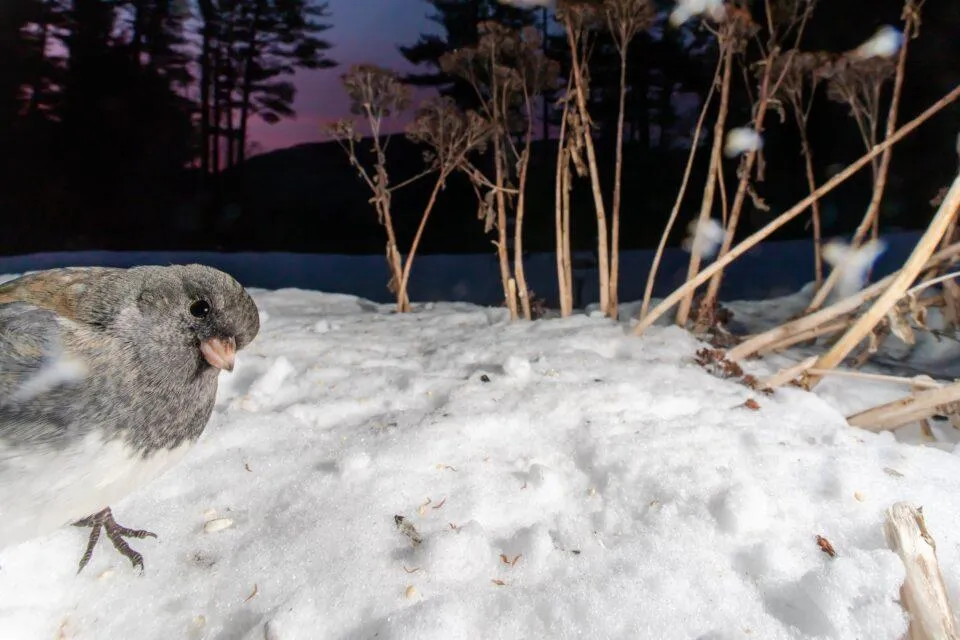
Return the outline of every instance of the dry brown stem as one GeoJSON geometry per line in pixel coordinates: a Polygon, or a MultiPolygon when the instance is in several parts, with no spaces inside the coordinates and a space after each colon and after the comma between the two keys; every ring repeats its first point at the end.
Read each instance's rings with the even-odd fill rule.
{"type": "MultiPolygon", "coordinates": [[[[757,42],[763,58],[759,63],[760,79],[757,96],[754,103],[752,127],[757,133],[762,135],[766,116],[771,101],[778,92],[793,64],[796,48],[781,55],[781,41],[792,32],[798,45],[815,4],[809,0],[793,0],[772,5],[770,0],[764,0],[764,10],[767,20],[767,42],[757,42]]],[[[748,194],[756,200],[751,183],[754,167],[760,157],[761,149],[747,151],[742,158],[738,170],[739,183],[730,210],[724,237],[717,256],[722,257],[730,250],[748,194]]],[[[713,312],[716,306],[723,273],[722,268],[711,279],[698,311],[697,326],[699,330],[706,330],[713,325],[713,312]]],[[[740,28],[745,37],[756,32],[756,26],[746,21],[740,28]]],[[[757,174],[763,174],[760,168],[757,174]]]]}
{"type": "MultiPolygon", "coordinates": [[[[809,117],[821,78],[815,71],[823,64],[823,54],[795,51],[792,56],[782,56],[774,63],[779,65],[788,62],[780,86],[779,98],[788,105],[794,117],[801,139],[801,151],[804,157],[805,173],[810,193],[816,190],[816,180],[814,171],[813,154],[809,139],[808,127],[809,117]]],[[[815,200],[811,205],[812,217],[816,289],[821,288],[823,281],[822,234],[819,201],[815,200]]]]}
{"type": "Polygon", "coordinates": [[[543,55],[539,33],[534,27],[516,31],[491,20],[479,24],[480,40],[476,46],[461,48],[441,56],[440,65],[445,72],[461,77],[469,83],[479,99],[483,113],[495,129],[492,141],[494,176],[492,183],[474,166],[464,162],[460,167],[471,180],[476,191],[480,196],[481,217],[485,220],[485,231],[496,229],[497,238],[493,243],[496,247],[506,305],[513,319],[518,317],[518,302],[526,319],[532,319],[532,310],[527,289],[522,257],[522,234],[525,205],[525,195],[533,127],[533,106],[539,94],[556,83],[559,67],[543,55]],[[512,203],[516,208],[513,266],[511,270],[507,231],[507,212],[512,203]],[[514,192],[517,197],[515,202],[508,201],[511,167],[515,167],[519,183],[514,192]],[[519,133],[524,139],[524,149],[517,149],[512,137],[519,133]]]}
{"type": "MultiPolygon", "coordinates": [[[[732,361],[738,361],[756,354],[768,353],[829,332],[835,326],[833,321],[840,316],[854,312],[865,302],[877,296],[891,284],[896,274],[892,274],[867,287],[856,294],[820,310],[751,337],[730,350],[727,355],[732,361]],[[822,333],[817,332],[820,327],[824,328],[822,333]],[[794,339],[800,335],[804,338],[794,339]]],[[[960,242],[942,250],[930,258],[926,266],[929,270],[951,260],[960,253],[960,242]]],[[[847,328],[853,320],[835,321],[841,328],[847,328]]]]}
{"type": "MultiPolygon", "coordinates": [[[[710,219],[714,201],[724,141],[724,134],[729,106],[729,97],[732,80],[735,53],[740,44],[737,32],[733,23],[728,22],[723,25],[717,36],[723,63],[723,70],[720,91],[720,105],[714,126],[710,160],[697,225],[703,225],[710,219]]],[[[675,323],[681,327],[686,326],[696,289],[691,289],[678,306],[675,323]]],[[[696,242],[691,248],[687,274],[688,281],[698,273],[702,256],[696,251],[696,242]]]]}
{"type": "Polygon", "coordinates": [[[924,390],[911,395],[849,416],[847,420],[850,425],[876,432],[896,429],[905,425],[925,419],[941,412],[944,406],[960,401],[960,382],[948,385],[924,390]]]}
{"type": "Polygon", "coordinates": [[[586,154],[597,224],[597,265],[599,276],[599,310],[606,315],[611,315],[610,290],[609,235],[605,205],[600,183],[596,152],[592,132],[592,124],[587,103],[589,88],[588,50],[587,43],[591,31],[601,23],[600,4],[584,2],[567,1],[558,3],[557,16],[564,27],[571,56],[572,89],[581,125],[579,129],[586,154]]]}
{"type": "MultiPolygon", "coordinates": [[[[836,367],[877,325],[903,296],[907,289],[924,268],[960,207],[960,174],[955,179],[940,208],[904,265],[897,273],[890,285],[877,299],[867,312],[862,315],[839,341],[835,343],[831,349],[820,357],[816,366],[822,369],[831,369],[836,367]]],[[[820,380],[817,376],[811,376],[808,381],[811,388],[820,380]]]]}
{"type": "Polygon", "coordinates": [[[665,247],[680,211],[681,205],[688,185],[700,139],[704,122],[714,94],[720,81],[720,73],[723,66],[724,58],[720,56],[712,79],[710,88],[702,106],[696,125],[691,143],[691,147],[681,183],[676,199],[665,227],[663,231],[649,271],[646,283],[639,318],[646,316],[652,296],[655,280],[665,247]]]}
{"type": "Polygon", "coordinates": [[[489,123],[474,112],[462,113],[450,98],[437,98],[424,104],[407,130],[408,138],[412,141],[426,144],[431,149],[424,158],[438,175],[405,261],[400,279],[398,296],[402,299],[407,299],[407,289],[413,261],[429,217],[435,205],[437,197],[445,185],[447,178],[467,161],[468,153],[483,150],[493,132],[489,123]]]}
{"type": "Polygon", "coordinates": [[[701,272],[693,279],[686,282],[675,290],[636,324],[633,330],[634,335],[640,335],[682,299],[690,290],[694,289],[760,242],[768,237],[783,225],[795,218],[808,208],[812,201],[828,193],[842,183],[890,146],[897,143],[937,113],[960,97],[960,84],[859,159],[850,164],[793,207],[744,240],[724,256],[716,261],[701,272]]]}
{"type": "MultiPolygon", "coordinates": [[[[910,39],[917,37],[919,29],[919,11],[924,1],[906,0],[903,15],[905,21],[904,36],[895,68],[891,60],[872,58],[863,60],[846,55],[833,64],[824,66],[819,73],[828,80],[828,94],[833,99],[847,102],[859,124],[868,149],[875,146],[882,86],[893,76],[894,84],[886,125],[885,137],[889,137],[895,130],[899,104],[905,77],[906,62],[910,39]]],[[[893,149],[889,146],[874,165],[874,183],[871,198],[866,211],[851,240],[851,247],[858,247],[869,229],[875,239],[879,234],[879,213],[889,171],[893,149]]],[[[838,282],[841,270],[833,269],[823,286],[819,288],[809,306],[809,310],[815,310],[821,306],[838,282]]]]}
{"type": "Polygon", "coordinates": [[[613,197],[611,211],[610,269],[609,282],[609,314],[614,317],[618,316],[619,286],[619,245],[623,160],[623,144],[627,83],[627,63],[630,44],[638,33],[649,28],[656,16],[651,0],[603,0],[603,14],[609,31],[612,36],[620,58],[619,96],[616,139],[616,148],[613,197]]]}
{"type": "Polygon", "coordinates": [[[371,200],[377,212],[379,221],[384,227],[387,235],[386,257],[392,278],[387,288],[396,293],[398,310],[403,311],[409,309],[409,301],[399,287],[402,275],[402,259],[398,248],[392,216],[391,201],[393,191],[427,174],[422,173],[400,185],[391,186],[387,167],[386,154],[389,138],[384,139],[381,135],[384,120],[404,111],[410,104],[410,89],[399,80],[397,73],[372,65],[355,65],[341,77],[342,83],[351,101],[351,113],[365,117],[371,129],[374,159],[372,175],[358,159],[357,144],[361,139],[351,120],[340,120],[328,128],[328,132],[346,152],[349,160],[373,194],[371,200]]]}
{"type": "Polygon", "coordinates": [[[555,232],[557,271],[561,317],[567,317],[573,314],[572,263],[570,249],[570,191],[571,187],[570,154],[568,147],[568,121],[570,114],[570,103],[567,97],[563,99],[563,107],[559,137],[555,183],[555,232]]]}

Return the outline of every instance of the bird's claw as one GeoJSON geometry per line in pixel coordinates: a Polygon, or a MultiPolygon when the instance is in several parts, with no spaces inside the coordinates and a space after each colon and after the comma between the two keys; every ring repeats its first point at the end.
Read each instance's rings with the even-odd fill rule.
{"type": "Polygon", "coordinates": [[[146,530],[132,529],[117,524],[113,517],[110,507],[74,523],[74,526],[92,528],[86,549],[79,563],[78,574],[83,570],[91,558],[102,528],[106,533],[108,538],[119,552],[130,560],[134,568],[142,574],[144,567],[142,555],[130,547],[124,539],[125,537],[140,538],[152,537],[157,538],[156,534],[146,530]]]}

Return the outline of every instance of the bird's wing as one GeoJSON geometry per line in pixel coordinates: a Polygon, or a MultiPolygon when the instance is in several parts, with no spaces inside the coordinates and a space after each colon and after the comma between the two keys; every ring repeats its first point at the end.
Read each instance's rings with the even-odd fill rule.
{"type": "Polygon", "coordinates": [[[2,462],[4,445],[49,438],[62,431],[66,425],[65,417],[61,412],[53,411],[43,399],[45,393],[81,379],[83,370],[64,356],[64,338],[73,323],[59,316],[53,311],[22,302],[0,303],[0,462],[2,462]],[[48,428],[37,428],[45,424],[48,428]]]}
{"type": "Polygon", "coordinates": [[[15,394],[20,383],[42,366],[46,354],[50,351],[51,343],[57,341],[61,330],[56,312],[23,302],[0,304],[0,406],[15,394]]]}
{"type": "Polygon", "coordinates": [[[117,269],[102,267],[76,267],[70,268],[54,269],[28,275],[0,284],[0,306],[20,302],[51,311],[67,319],[76,319],[77,303],[82,292],[94,282],[110,274],[117,273],[117,269]]]}

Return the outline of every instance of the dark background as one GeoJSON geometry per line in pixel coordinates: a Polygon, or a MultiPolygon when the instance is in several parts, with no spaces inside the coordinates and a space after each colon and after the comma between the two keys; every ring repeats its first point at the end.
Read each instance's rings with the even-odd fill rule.
{"type": "MultiPolygon", "coordinates": [[[[336,5],[306,0],[3,0],[0,4],[0,176],[1,253],[6,254],[81,249],[263,251],[360,254],[382,253],[385,240],[365,188],[335,142],[310,142],[265,152],[249,130],[292,121],[297,93],[311,90],[310,77],[337,76],[358,60],[339,60],[332,39],[362,40],[368,36],[337,17],[336,5]]],[[[632,46],[622,229],[623,249],[655,246],[679,186],[700,97],[706,94],[715,64],[715,48],[692,21],[681,31],[663,29],[663,14],[652,35],[642,34],[632,46]]],[[[896,147],[881,220],[885,230],[922,228],[934,212],[929,202],[956,172],[960,111],[954,104],[896,147]]],[[[541,11],[511,12],[487,0],[390,0],[423,17],[424,39],[396,42],[398,66],[420,69],[418,97],[446,85],[430,63],[446,48],[471,44],[476,39],[476,16],[496,14],[516,23],[543,24],[541,11]]],[[[960,82],[960,1],[926,0],[920,37],[911,44],[899,122],[906,122],[960,82]]],[[[807,193],[796,127],[772,113],[765,124],[766,180],[757,188],[772,209],[765,213],[747,205],[740,233],[749,233],[807,193]]],[[[802,46],[806,50],[844,51],[856,46],[883,24],[900,25],[901,2],[890,0],[820,0],[802,46]]],[[[477,203],[465,179],[454,175],[444,192],[421,245],[421,253],[488,252],[492,246],[476,216],[477,203]]],[[[819,95],[809,130],[819,182],[865,150],[846,108],[819,95]]],[[[534,151],[525,226],[526,251],[553,251],[555,141],[540,141],[534,151]]],[[[614,108],[602,96],[616,93],[616,59],[601,52],[593,57],[594,114],[605,192],[611,192],[614,108]]],[[[858,223],[869,199],[870,182],[868,169],[823,201],[826,236],[843,234],[858,223]]],[[[427,180],[398,193],[393,203],[400,247],[408,247],[430,186],[427,180]]],[[[588,181],[578,180],[574,195],[574,249],[590,249],[594,243],[594,223],[588,181]]],[[[390,145],[391,177],[399,182],[422,168],[421,151],[398,133],[390,145]]],[[[696,211],[708,154],[701,152],[686,200],[684,222],[696,211]]],[[[750,121],[744,82],[735,82],[731,127],[750,121]]],[[[809,233],[801,219],[775,237],[795,237],[809,233]]],[[[391,23],[386,19],[375,37],[390,39],[391,23]]],[[[735,161],[727,161],[725,175],[733,189],[735,161]]]]}

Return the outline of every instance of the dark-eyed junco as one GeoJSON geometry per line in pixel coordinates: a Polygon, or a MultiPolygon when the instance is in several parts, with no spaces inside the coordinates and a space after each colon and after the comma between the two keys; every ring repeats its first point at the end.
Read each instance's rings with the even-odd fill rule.
{"type": "Polygon", "coordinates": [[[259,332],[259,313],[251,297],[237,281],[219,270],[199,265],[161,267],[55,269],[28,275],[0,285],[0,549],[42,535],[68,524],[93,527],[80,567],[84,569],[102,528],[118,550],[142,570],[142,556],[127,545],[123,538],[153,536],[149,531],[127,529],[115,523],[109,505],[148,483],[175,464],[199,438],[212,414],[220,370],[232,371],[236,352],[248,345],[259,332]]]}

